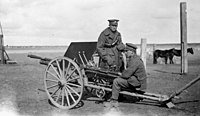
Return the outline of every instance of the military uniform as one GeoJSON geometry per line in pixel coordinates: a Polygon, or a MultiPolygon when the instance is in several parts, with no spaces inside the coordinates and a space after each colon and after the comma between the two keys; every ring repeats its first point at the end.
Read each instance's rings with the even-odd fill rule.
{"type": "MultiPolygon", "coordinates": [[[[101,58],[100,65],[100,67],[104,67],[108,66],[107,67],[115,65],[118,66],[115,68],[119,68],[121,66],[120,55],[121,54],[120,50],[122,50],[126,47],[125,46],[122,42],[121,37],[121,35],[117,30],[114,32],[111,31],[110,27],[106,28],[103,32],[102,31],[98,39],[97,46],[97,51],[101,58]]],[[[116,21],[117,20],[112,20],[111,22],[110,20],[110,25],[115,24],[117,24],[118,20],[116,21]]]]}
{"type": "MultiPolygon", "coordinates": [[[[140,88],[141,90],[145,90],[147,85],[146,82],[146,77],[147,79],[145,68],[143,62],[140,57],[135,54],[136,55],[130,56],[132,57],[127,58],[127,65],[128,63],[127,69],[123,71],[121,77],[114,79],[113,83],[112,92],[112,97],[110,98],[115,99],[117,100],[119,95],[119,93],[122,87],[123,88],[133,88],[131,89],[140,88]]],[[[127,45],[131,45],[130,47],[135,48],[135,46],[133,47],[132,43],[127,45]]]]}

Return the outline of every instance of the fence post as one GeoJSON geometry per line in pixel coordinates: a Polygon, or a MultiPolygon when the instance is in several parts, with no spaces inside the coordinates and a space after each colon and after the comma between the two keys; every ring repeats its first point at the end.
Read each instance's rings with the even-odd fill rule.
{"type": "Polygon", "coordinates": [[[188,73],[188,66],[187,51],[187,17],[186,6],[186,2],[181,2],[180,5],[180,25],[181,37],[180,35],[181,39],[181,73],[184,74],[188,73]]]}
{"type": "Polygon", "coordinates": [[[0,24],[0,52],[1,64],[5,64],[4,51],[3,37],[3,33],[1,23],[0,24]]]}
{"type": "Polygon", "coordinates": [[[154,59],[154,52],[156,49],[156,44],[153,44],[152,47],[152,56],[153,64],[155,64],[156,63],[154,59]]]}
{"type": "Polygon", "coordinates": [[[147,40],[144,38],[142,38],[141,41],[141,47],[140,56],[144,63],[145,68],[146,70],[146,48],[147,44],[146,46],[147,40]]]}
{"type": "Polygon", "coordinates": [[[156,49],[156,44],[153,44],[153,48],[152,51],[154,52],[156,49]]]}

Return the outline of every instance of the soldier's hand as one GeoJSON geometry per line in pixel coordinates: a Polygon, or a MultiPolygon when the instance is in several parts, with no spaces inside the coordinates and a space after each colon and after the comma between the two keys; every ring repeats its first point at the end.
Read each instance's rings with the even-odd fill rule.
{"type": "Polygon", "coordinates": [[[123,74],[119,72],[118,71],[118,75],[121,76],[123,74]]]}
{"type": "Polygon", "coordinates": [[[110,45],[114,46],[115,44],[115,42],[110,45]]]}
{"type": "Polygon", "coordinates": [[[116,41],[112,43],[112,47],[113,46],[119,41],[117,39],[116,41]]]}

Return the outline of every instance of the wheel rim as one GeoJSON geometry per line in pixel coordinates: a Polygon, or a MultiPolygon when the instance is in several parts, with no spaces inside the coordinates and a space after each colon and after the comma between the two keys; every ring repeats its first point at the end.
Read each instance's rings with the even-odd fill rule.
{"type": "Polygon", "coordinates": [[[68,58],[64,57],[58,57],[54,59],[53,59],[48,65],[45,71],[44,82],[46,92],[51,102],[56,106],[63,109],[69,109],[74,107],[78,104],[81,99],[83,91],[83,81],[82,74],[81,74],[79,66],[72,60],[68,58]]]}

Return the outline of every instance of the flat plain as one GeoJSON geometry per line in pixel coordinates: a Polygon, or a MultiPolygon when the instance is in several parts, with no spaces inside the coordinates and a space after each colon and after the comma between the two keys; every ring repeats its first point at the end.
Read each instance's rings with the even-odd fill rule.
{"type": "MultiPolygon", "coordinates": [[[[115,115],[148,116],[191,116],[200,115],[200,81],[196,83],[186,90],[179,95],[180,99],[175,99],[173,100],[175,107],[170,109],[170,108],[163,107],[156,103],[151,101],[145,100],[141,102],[131,103],[133,102],[119,102],[119,111],[107,111],[100,102],[98,105],[95,101],[84,99],[82,100],[83,104],[81,107],[75,109],[67,110],[63,110],[56,107],[49,103],[46,93],[42,91],[44,87],[43,80],[44,73],[46,66],[39,64],[39,60],[29,58],[26,56],[30,53],[22,52],[10,52],[9,55],[11,59],[17,61],[17,64],[12,64],[0,65],[0,114],[20,115],[36,116],[40,116],[46,115],[50,116],[67,115],[94,115],[101,116],[115,115]]],[[[147,68],[148,81],[147,92],[156,93],[165,95],[169,95],[184,86],[200,74],[200,51],[195,49],[195,55],[188,54],[188,74],[184,75],[180,75],[180,64],[152,64],[152,58],[150,57],[147,58],[147,68]]],[[[59,56],[63,56],[65,49],[62,50],[50,52],[37,52],[31,53],[45,57],[52,58],[59,56]]],[[[132,99],[132,97],[128,97],[128,99],[132,99]]]]}

